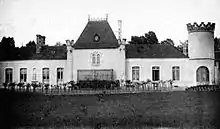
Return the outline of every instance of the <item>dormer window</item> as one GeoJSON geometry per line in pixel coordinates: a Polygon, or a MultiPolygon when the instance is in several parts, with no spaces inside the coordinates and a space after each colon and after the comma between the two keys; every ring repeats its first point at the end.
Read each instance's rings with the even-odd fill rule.
{"type": "Polygon", "coordinates": [[[94,37],[94,42],[99,42],[100,38],[98,34],[95,34],[94,37]]]}

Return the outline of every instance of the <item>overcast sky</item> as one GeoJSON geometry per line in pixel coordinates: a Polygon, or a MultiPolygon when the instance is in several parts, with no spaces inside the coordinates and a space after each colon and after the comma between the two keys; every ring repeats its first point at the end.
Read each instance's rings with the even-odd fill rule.
{"type": "Polygon", "coordinates": [[[142,36],[149,31],[154,31],[160,41],[169,38],[174,39],[175,44],[179,44],[179,40],[183,41],[187,39],[187,33],[186,24],[194,22],[216,22],[215,36],[220,37],[220,0],[131,0],[58,0],[0,0],[0,39],[4,36],[10,36],[14,37],[17,46],[25,45],[27,43],[31,40],[36,40],[36,34],[40,34],[46,36],[46,44],[53,45],[58,41],[64,43],[66,39],[72,39],[76,41],[83,30],[88,20],[88,13],[93,17],[105,17],[105,14],[108,13],[108,21],[117,37],[118,24],[118,20],[122,20],[122,37],[130,40],[132,35],[142,36]]]}

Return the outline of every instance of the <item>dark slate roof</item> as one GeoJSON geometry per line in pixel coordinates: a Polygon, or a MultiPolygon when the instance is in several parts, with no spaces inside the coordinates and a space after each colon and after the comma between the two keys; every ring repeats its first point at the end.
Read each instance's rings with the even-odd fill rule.
{"type": "Polygon", "coordinates": [[[189,58],[186,56],[175,47],[170,45],[155,44],[149,45],[141,45],[130,44],[126,45],[126,58],[189,58]]]}
{"type": "Polygon", "coordinates": [[[31,58],[31,59],[36,60],[42,60],[40,59],[47,60],[58,60],[67,59],[66,46],[43,46],[40,51],[40,53],[34,54],[31,58]]]}
{"type": "Polygon", "coordinates": [[[118,41],[111,28],[109,24],[106,20],[101,20],[103,21],[89,21],[81,34],[76,42],[73,46],[76,49],[98,49],[111,48],[115,48],[119,47],[118,41]],[[98,35],[100,39],[98,42],[94,41],[94,36],[97,35],[98,35]]]}

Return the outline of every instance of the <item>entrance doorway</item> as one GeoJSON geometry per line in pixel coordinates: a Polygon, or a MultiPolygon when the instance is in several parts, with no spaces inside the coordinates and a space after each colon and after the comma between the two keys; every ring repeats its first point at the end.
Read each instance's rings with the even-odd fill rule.
{"type": "Polygon", "coordinates": [[[200,66],[197,70],[196,73],[196,77],[197,85],[205,85],[209,84],[209,72],[208,68],[204,66],[200,66]]]}

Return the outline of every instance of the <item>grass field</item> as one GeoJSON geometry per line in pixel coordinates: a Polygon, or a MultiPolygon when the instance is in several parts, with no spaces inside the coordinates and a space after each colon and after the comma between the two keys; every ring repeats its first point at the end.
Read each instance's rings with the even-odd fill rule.
{"type": "Polygon", "coordinates": [[[83,126],[85,127],[92,128],[100,126],[108,128],[132,128],[145,127],[143,128],[160,127],[188,128],[199,127],[210,128],[219,127],[218,121],[220,121],[218,117],[220,108],[220,96],[219,92],[185,92],[187,91],[145,93],[131,94],[105,95],[102,101],[98,101],[97,95],[43,95],[36,93],[23,93],[0,90],[0,97],[1,105],[0,110],[1,116],[1,123],[7,126],[14,127],[27,127],[38,128],[42,127],[47,128],[74,128],[83,126]],[[84,104],[86,108],[82,108],[84,104]]]}

